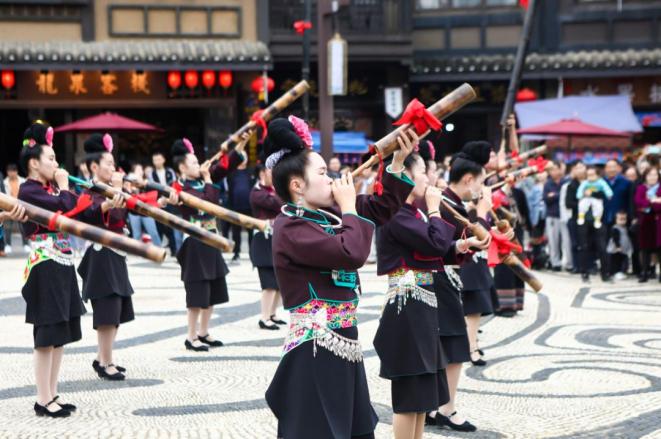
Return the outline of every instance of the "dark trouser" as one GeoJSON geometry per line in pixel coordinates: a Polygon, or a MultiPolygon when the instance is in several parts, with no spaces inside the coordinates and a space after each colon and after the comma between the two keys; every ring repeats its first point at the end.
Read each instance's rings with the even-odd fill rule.
{"type": "Polygon", "coordinates": [[[176,242],[173,229],[159,222],[156,223],[158,232],[162,241],[163,236],[167,236],[168,240],[168,245],[170,249],[171,255],[176,255],[177,249],[176,242]]]}
{"type": "Polygon", "coordinates": [[[613,275],[619,272],[626,273],[628,269],[628,256],[623,253],[614,253],[609,255],[609,274],[613,275]]]}
{"type": "Polygon", "coordinates": [[[651,258],[652,254],[655,254],[657,258],[657,264],[661,259],[661,252],[657,249],[639,249],[641,262],[640,271],[641,277],[647,277],[650,275],[652,266],[651,265],[651,258]]]}
{"type": "MultiPolygon", "coordinates": [[[[238,258],[240,253],[241,247],[241,235],[242,227],[235,224],[231,224],[232,239],[235,243],[234,252],[234,257],[238,258]]],[[[248,247],[251,244],[253,235],[253,229],[247,229],[248,235],[248,247]]],[[[236,211],[249,216],[253,214],[249,211],[241,210],[236,211]]]]}
{"type": "Polygon", "coordinates": [[[568,222],[568,228],[571,242],[571,246],[572,260],[574,265],[574,269],[579,270],[580,266],[579,251],[578,227],[575,219],[571,218],[568,222]]]}
{"type": "Polygon", "coordinates": [[[578,227],[580,266],[581,273],[588,274],[593,264],[593,260],[592,255],[595,254],[599,256],[601,274],[602,278],[608,277],[608,260],[606,250],[606,230],[603,226],[598,229],[594,228],[592,222],[587,222],[583,225],[578,227]]]}
{"type": "Polygon", "coordinates": [[[638,240],[637,231],[632,228],[629,233],[629,236],[633,246],[632,259],[632,271],[634,275],[639,275],[641,272],[639,241],[638,240]]]}

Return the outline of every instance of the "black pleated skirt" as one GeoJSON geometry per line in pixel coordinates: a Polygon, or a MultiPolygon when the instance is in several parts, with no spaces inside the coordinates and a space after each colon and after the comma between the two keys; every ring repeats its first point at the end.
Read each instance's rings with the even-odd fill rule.
{"type": "Polygon", "coordinates": [[[493,307],[493,303],[491,295],[491,288],[486,289],[474,290],[465,290],[462,292],[462,296],[464,315],[475,315],[473,314],[486,315],[493,314],[494,310],[493,307]]]}
{"type": "Polygon", "coordinates": [[[79,341],[82,337],[80,317],[74,317],[69,320],[54,324],[36,325],[33,328],[34,348],[48,347],[52,346],[56,348],[74,342],[79,341]]]}
{"type": "Polygon", "coordinates": [[[83,287],[82,296],[84,301],[112,296],[130,297],[134,292],[128,276],[128,271],[125,257],[106,247],[100,246],[95,244],[88,247],[82,260],[78,268],[78,272],[83,281],[83,287]]]}
{"type": "Polygon", "coordinates": [[[256,267],[273,267],[272,250],[272,239],[269,235],[268,239],[263,232],[256,232],[253,236],[250,246],[249,253],[252,264],[256,267]]]}
{"type": "Polygon", "coordinates": [[[446,374],[444,368],[435,373],[401,377],[396,378],[391,380],[392,409],[394,413],[420,413],[433,411],[442,405],[446,404],[450,399],[446,374]]]}
{"type": "Polygon", "coordinates": [[[449,364],[453,364],[462,363],[470,361],[470,347],[467,334],[462,335],[448,336],[441,336],[440,339],[444,354],[449,364]]]}
{"type": "Polygon", "coordinates": [[[260,281],[260,285],[263,290],[268,289],[279,290],[279,286],[277,280],[273,267],[258,267],[258,272],[260,281]]]}
{"type": "Polygon", "coordinates": [[[230,272],[223,258],[221,251],[202,242],[193,238],[186,238],[183,243],[176,256],[181,268],[181,280],[185,282],[209,281],[223,278],[230,272]]]}
{"type": "Polygon", "coordinates": [[[456,289],[450,281],[445,271],[434,273],[434,289],[436,294],[438,305],[438,316],[439,332],[441,336],[467,335],[463,306],[460,291],[456,289]]]}
{"type": "Polygon", "coordinates": [[[131,296],[125,297],[116,295],[112,295],[96,299],[91,299],[93,311],[93,328],[97,330],[99,326],[113,326],[117,327],[135,319],[131,296]]]}
{"type": "Polygon", "coordinates": [[[35,347],[59,346],[76,341],[81,339],[80,318],[86,311],[81,299],[74,267],[60,264],[52,260],[48,260],[38,264],[31,269],[28,279],[22,289],[22,295],[26,303],[26,323],[34,324],[33,333],[35,347]]]}
{"type": "MultiPolygon", "coordinates": [[[[365,371],[363,362],[350,362],[339,357],[322,347],[317,346],[316,357],[313,353],[313,341],[309,341],[293,349],[282,358],[265,396],[268,405],[278,420],[278,437],[286,439],[346,439],[356,436],[373,434],[378,418],[371,404],[365,371]]],[[[356,327],[335,330],[340,334],[351,339],[358,339],[358,331],[356,327]]]]}
{"type": "Polygon", "coordinates": [[[208,308],[215,305],[225,303],[229,301],[228,290],[225,277],[221,277],[217,279],[197,281],[184,282],[186,294],[186,308],[208,308]]]}

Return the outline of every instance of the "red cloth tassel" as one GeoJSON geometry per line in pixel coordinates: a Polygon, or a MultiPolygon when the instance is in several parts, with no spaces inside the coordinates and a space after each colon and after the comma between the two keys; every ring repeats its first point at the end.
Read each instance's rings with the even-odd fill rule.
{"type": "Polygon", "coordinates": [[[228,169],[229,167],[229,155],[227,154],[222,154],[220,158],[219,159],[219,166],[223,169],[228,169]]]}
{"type": "Polygon", "coordinates": [[[138,202],[139,201],[155,207],[160,207],[158,203],[158,192],[154,190],[155,191],[150,191],[132,196],[126,200],[126,205],[129,210],[134,210],[138,202]]]}
{"type": "Polygon", "coordinates": [[[175,180],[172,184],[171,186],[175,191],[178,194],[182,192],[183,188],[183,186],[179,183],[180,182],[175,180]]]}
{"type": "Polygon", "coordinates": [[[437,131],[442,127],[442,123],[428,110],[425,107],[421,102],[414,98],[407,106],[400,119],[394,122],[393,125],[397,126],[412,123],[417,134],[421,135],[429,129],[437,131]]]}
{"type": "Polygon", "coordinates": [[[299,20],[294,22],[293,27],[295,29],[296,33],[300,35],[304,35],[305,31],[311,29],[312,29],[312,22],[303,20],[299,20]]]}
{"type": "Polygon", "coordinates": [[[57,230],[55,229],[57,218],[61,215],[70,218],[80,213],[90,207],[93,203],[92,199],[90,195],[86,193],[79,196],[75,207],[69,211],[64,213],[60,211],[55,212],[49,221],[48,225],[48,229],[52,231],[57,230]]]}
{"type": "Polygon", "coordinates": [[[379,165],[373,189],[376,194],[380,196],[383,194],[383,185],[382,180],[384,168],[385,167],[382,152],[374,145],[370,145],[370,154],[374,154],[378,155],[379,161],[379,165]]]}
{"type": "Polygon", "coordinates": [[[512,251],[519,253],[523,251],[521,246],[510,241],[502,234],[493,230],[489,230],[492,237],[491,243],[488,249],[488,257],[487,261],[489,267],[493,267],[501,263],[500,256],[509,254],[512,251]]]}
{"type": "Polygon", "coordinates": [[[260,141],[264,141],[268,133],[266,121],[264,120],[263,115],[264,110],[262,109],[261,109],[257,111],[251,116],[251,121],[255,122],[257,126],[259,126],[262,130],[262,134],[260,138],[260,141]]]}
{"type": "Polygon", "coordinates": [[[549,162],[542,157],[543,156],[538,156],[538,157],[534,159],[530,159],[528,162],[528,166],[534,167],[536,168],[538,173],[544,172],[546,167],[548,163],[549,162]]]}

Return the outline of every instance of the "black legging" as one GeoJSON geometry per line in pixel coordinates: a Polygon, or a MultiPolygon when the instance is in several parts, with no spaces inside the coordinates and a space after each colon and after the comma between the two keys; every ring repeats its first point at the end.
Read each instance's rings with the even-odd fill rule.
{"type": "Polygon", "coordinates": [[[584,274],[588,274],[592,265],[592,256],[595,254],[599,256],[600,264],[600,270],[602,278],[608,277],[608,260],[606,250],[607,235],[605,225],[598,229],[594,228],[592,221],[586,221],[584,225],[578,226],[578,230],[579,246],[578,250],[580,258],[580,271],[584,274]]]}
{"type": "Polygon", "coordinates": [[[652,266],[651,265],[651,258],[652,254],[656,254],[657,258],[657,264],[661,259],[661,251],[658,249],[639,249],[641,264],[640,271],[641,277],[647,277],[650,275],[652,266]]]}

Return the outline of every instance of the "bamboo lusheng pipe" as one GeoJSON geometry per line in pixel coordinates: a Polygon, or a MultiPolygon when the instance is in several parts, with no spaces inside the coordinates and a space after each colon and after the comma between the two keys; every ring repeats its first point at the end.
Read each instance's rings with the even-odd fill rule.
{"type": "MultiPolygon", "coordinates": [[[[284,94],[265,109],[263,111],[261,115],[262,119],[266,122],[270,121],[273,117],[290,105],[308,91],[310,87],[306,80],[302,80],[284,94]]],[[[243,134],[256,130],[258,126],[257,122],[251,119],[240,128],[232,134],[229,137],[222,145],[227,145],[228,149],[233,148],[235,144],[239,142],[243,134]]],[[[223,147],[217,153],[205,162],[212,162],[219,159],[223,152],[223,147]]]]}
{"type": "Polygon", "coordinates": [[[499,168],[490,172],[486,174],[485,179],[486,180],[492,177],[498,173],[502,171],[506,170],[515,165],[519,163],[523,163],[529,158],[544,154],[547,150],[547,145],[544,144],[525,152],[519,154],[518,158],[508,158],[504,167],[499,168]]]}
{"type": "MultiPolygon", "coordinates": [[[[535,292],[539,292],[544,286],[525,265],[521,261],[521,260],[511,253],[503,256],[501,260],[503,264],[507,265],[514,273],[518,277],[532,288],[535,292]]],[[[476,237],[481,241],[491,234],[484,227],[479,223],[473,223],[463,216],[444,200],[442,198],[441,204],[455,219],[463,225],[476,237]]]]}
{"type": "MultiPolygon", "coordinates": [[[[492,191],[500,188],[506,184],[508,184],[513,180],[518,178],[530,176],[539,173],[539,170],[537,166],[529,166],[527,167],[518,169],[507,174],[505,179],[501,181],[490,186],[489,187],[492,191]]],[[[548,162],[543,170],[546,171],[553,166],[553,162],[548,162]]]]}
{"type": "MultiPolygon", "coordinates": [[[[178,193],[179,199],[184,205],[200,210],[221,219],[248,229],[256,229],[263,232],[268,232],[270,228],[269,222],[236,212],[183,191],[178,193]]],[[[154,182],[145,181],[141,182],[125,177],[124,180],[131,183],[149,190],[156,190],[162,195],[168,196],[173,192],[177,191],[172,187],[154,182]]]]}
{"type": "MultiPolygon", "coordinates": [[[[494,209],[489,212],[494,221],[496,227],[499,232],[503,234],[507,234],[512,228],[511,222],[506,219],[502,219],[498,217],[498,215],[494,209]]],[[[523,249],[523,247],[516,236],[515,236],[509,241],[517,245],[523,249]]],[[[516,254],[521,260],[525,259],[525,255],[521,252],[517,252],[516,254]]]]}
{"type": "MultiPolygon", "coordinates": [[[[214,233],[208,231],[162,209],[157,208],[141,201],[134,199],[135,204],[134,211],[139,214],[151,217],[155,220],[167,226],[177,229],[190,236],[208,245],[226,252],[232,251],[234,247],[234,242],[214,233]]],[[[130,200],[133,196],[118,189],[100,182],[91,183],[71,176],[69,176],[69,180],[99,194],[111,199],[117,194],[121,194],[125,200],[130,200]]]]}
{"type": "Polygon", "coordinates": [[[123,235],[81,222],[31,204],[0,193],[0,209],[10,211],[17,205],[23,206],[30,221],[45,227],[52,225],[58,231],[65,232],[93,242],[160,263],[165,259],[167,253],[164,249],[129,238],[123,235]],[[57,216],[53,223],[53,217],[57,216]]]}
{"type": "MultiPolygon", "coordinates": [[[[469,84],[464,83],[426,109],[440,120],[443,120],[476,98],[476,92],[469,84]]],[[[382,158],[386,158],[399,148],[397,137],[412,127],[411,123],[400,126],[376,142],[374,146],[379,152],[382,158]]],[[[360,175],[363,171],[379,162],[379,154],[374,154],[364,163],[351,173],[354,178],[360,175]]],[[[424,135],[419,138],[424,138],[424,135]]]]}

